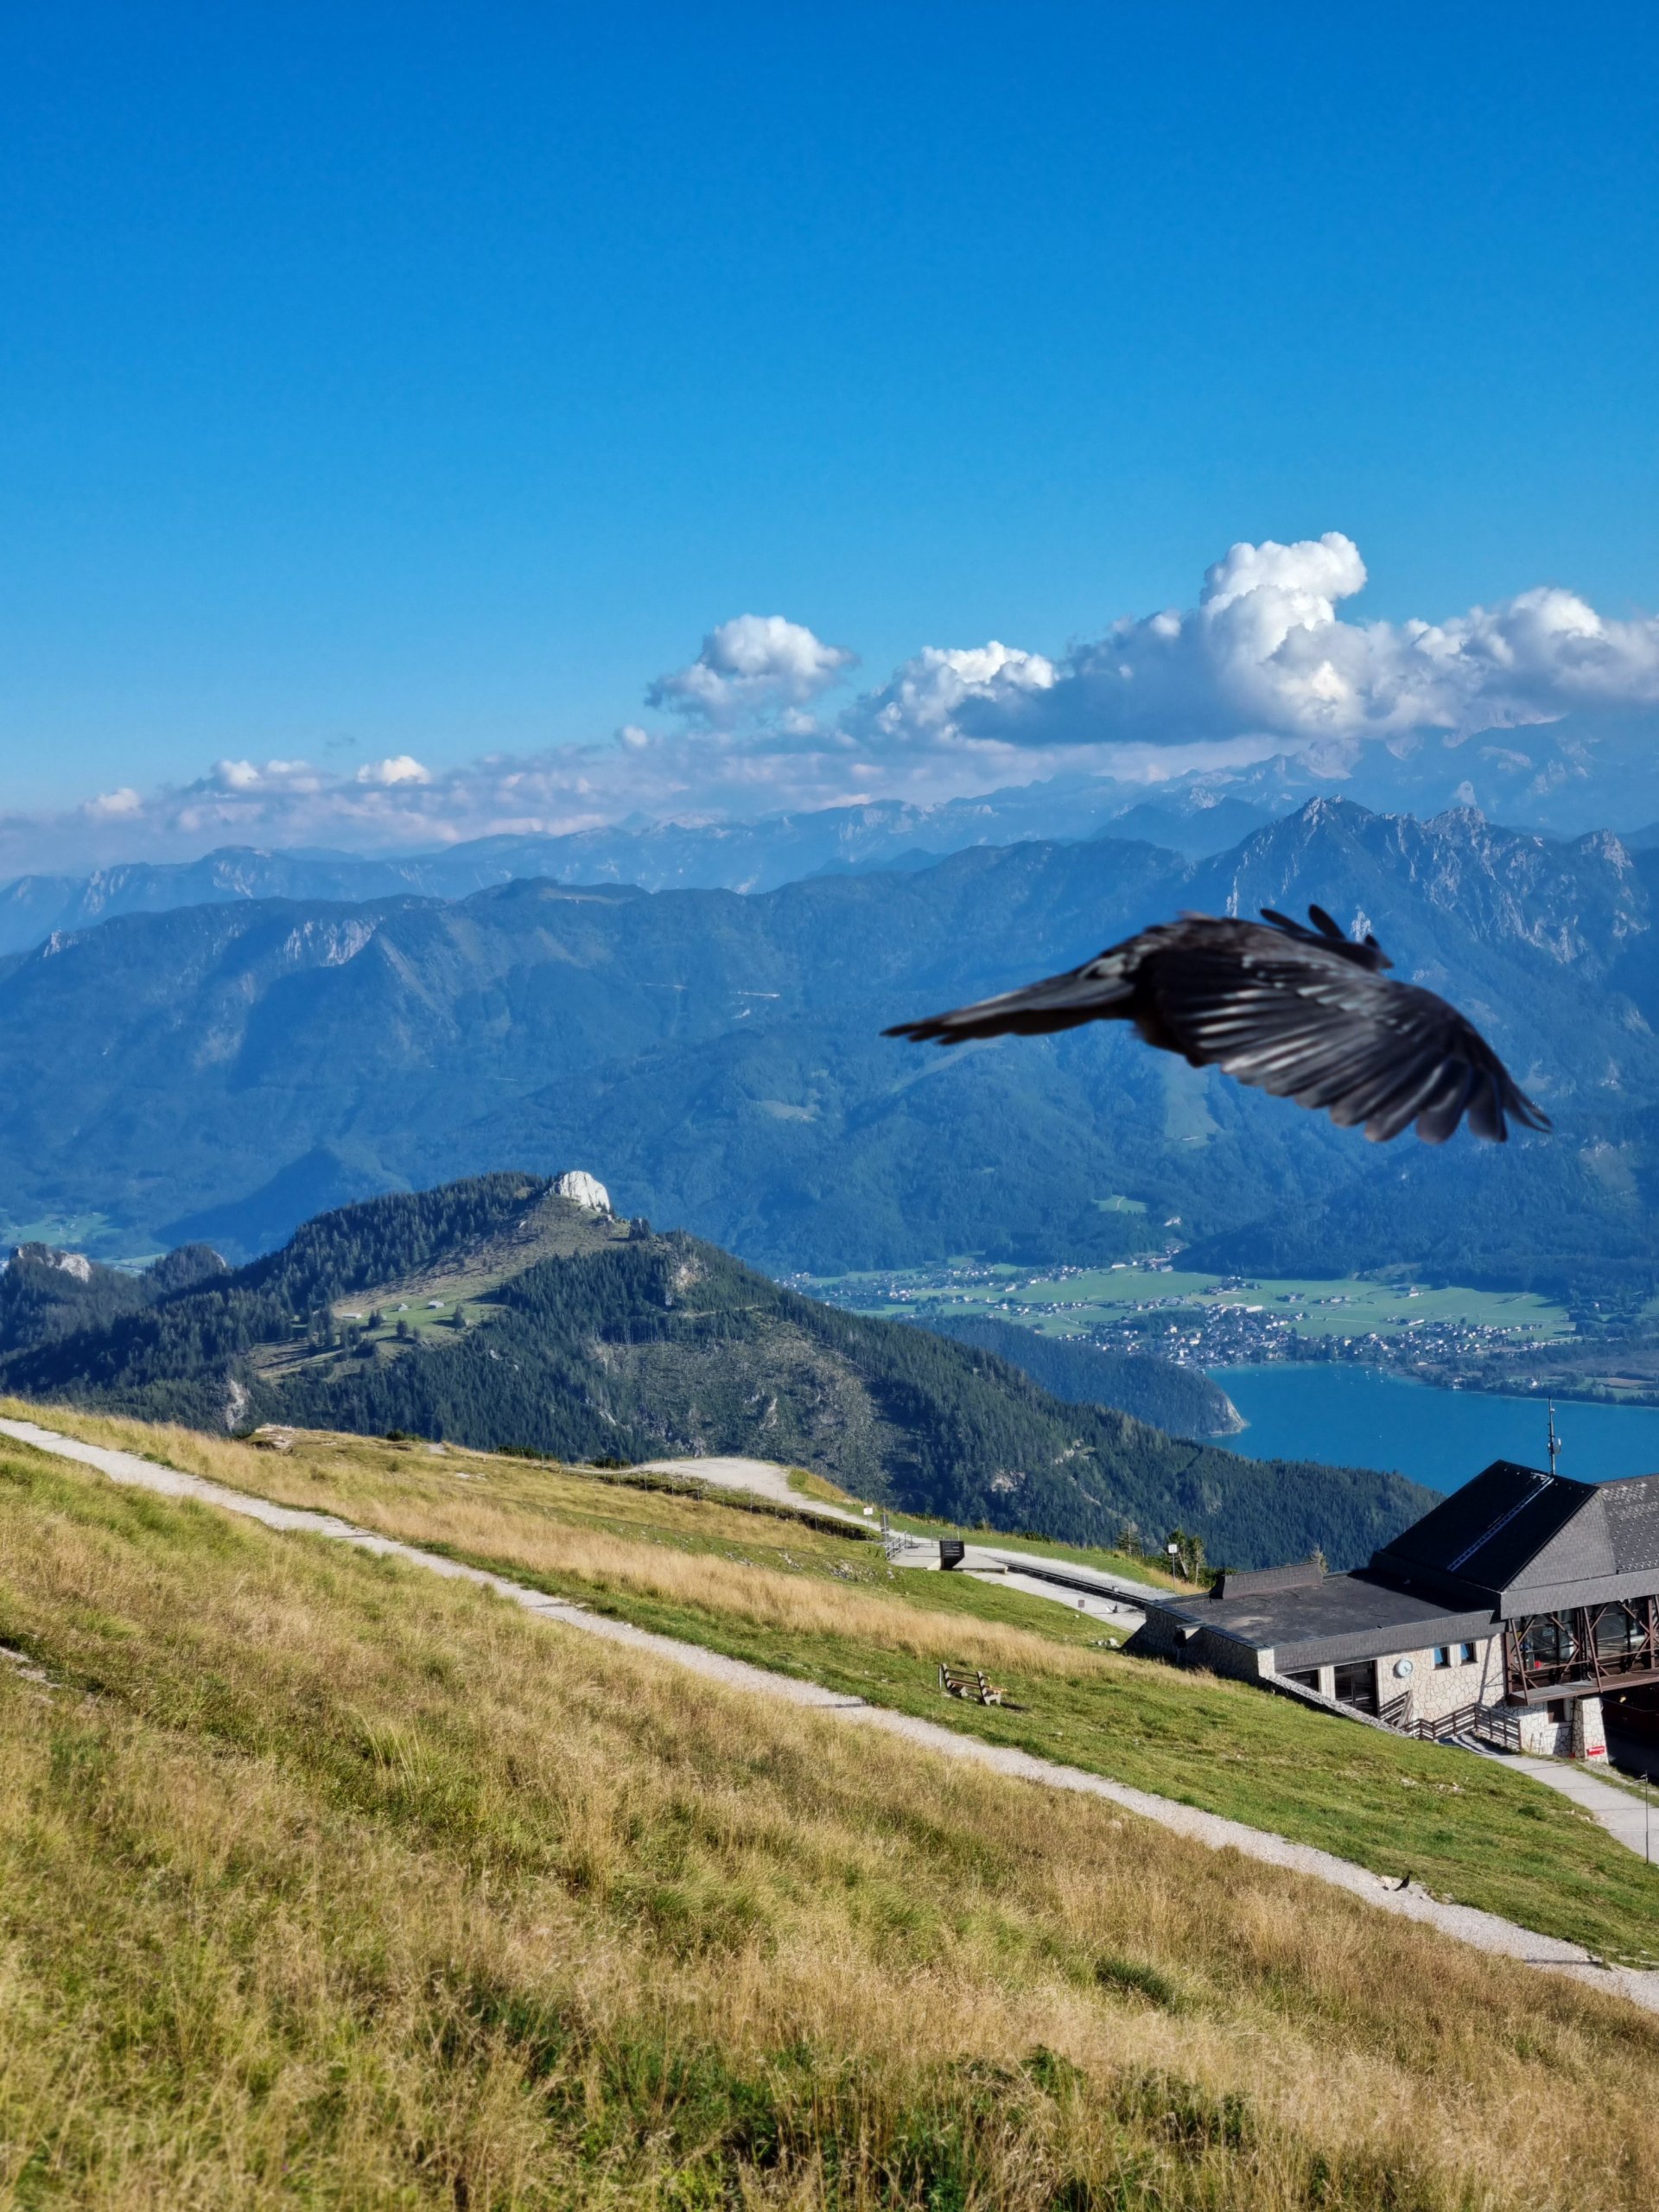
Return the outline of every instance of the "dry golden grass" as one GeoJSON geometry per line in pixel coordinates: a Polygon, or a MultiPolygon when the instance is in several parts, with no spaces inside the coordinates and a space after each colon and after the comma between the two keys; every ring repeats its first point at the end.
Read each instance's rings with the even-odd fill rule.
{"type": "Polygon", "coordinates": [[[1176,1840],[1096,1804],[1046,1797],[527,1620],[486,1597],[350,1553],[327,1553],[9,1449],[0,1458],[0,1633],[48,1672],[49,1686],[0,1673],[0,2204],[141,2208],[276,2205],[965,2207],[1137,2206],[1645,2207],[1659,2198],[1659,2024],[1578,1986],[1482,1956],[1296,1878],[1176,1840]]]}
{"type": "MultiPolygon", "coordinates": [[[[1086,1677],[1101,1670],[1096,1655],[1004,1624],[920,1611],[867,1588],[758,1563],[767,1554],[786,1562],[810,1541],[787,1520],[754,1516],[741,1527],[745,1559],[646,1542],[594,1526],[595,1483],[493,1455],[382,1446],[370,1440],[302,1433],[290,1456],[183,1428],[76,1414],[54,1407],[47,1417],[65,1433],[143,1453],[285,1504],[337,1512],[366,1527],[422,1546],[440,1546],[604,1590],[633,1591],[766,1627],[857,1639],[933,1663],[943,1660],[1029,1674],[1086,1677]]],[[[658,1492],[650,1497],[651,1521],[671,1535],[709,1546],[707,1509],[658,1492]]],[[[868,1570],[879,1550],[848,1544],[845,1560],[868,1570]]],[[[0,1409],[17,1418],[35,1418],[43,1409],[0,1400],[0,1409]]]]}
{"type": "Polygon", "coordinates": [[[303,1506],[327,1507],[407,1541],[452,1549],[591,1600],[650,1628],[1124,1781],[1327,1850],[1381,1874],[1411,1873],[1429,1890],[1617,1958],[1649,1965],[1659,1953],[1659,1877],[1568,1802],[1497,1764],[1311,1715],[1252,1689],[1095,1649],[1091,1627],[1060,1607],[951,1576],[889,1575],[878,1551],[719,1503],[636,1490],[534,1463],[357,1438],[302,1434],[291,1459],[194,1433],[51,1409],[48,1420],[86,1438],[133,1448],[240,1488],[303,1506]],[[940,1700],[934,1671],[938,1659],[982,1666],[1014,1688],[1014,1705],[987,1709],[940,1700]]]}

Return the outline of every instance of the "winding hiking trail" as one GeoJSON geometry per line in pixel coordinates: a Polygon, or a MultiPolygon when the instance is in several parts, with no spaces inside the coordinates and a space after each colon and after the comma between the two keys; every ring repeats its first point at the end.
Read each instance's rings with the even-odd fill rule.
{"type": "Polygon", "coordinates": [[[1605,1965],[1579,1946],[1525,1929],[1491,1914],[1399,1886],[1333,1854],[1099,1776],[980,1738],[602,1616],[571,1601],[550,1597],[498,1573],[469,1566],[356,1526],[330,1514],[286,1507],[121,1450],[86,1444],[29,1421],[3,1418],[0,1433],[95,1469],[118,1484],[237,1513],[278,1531],[320,1536],[480,1586],[559,1626],[622,1645],[743,1691],[825,1713],[829,1717],[885,1732],[948,1758],[966,1760],[1012,1778],[1098,1797],[1182,1837],[1325,1881],[1377,1909],[1422,1923],[1481,1950],[1547,1970],[1567,1974],[1659,2014],[1659,1971],[1605,1965]]]}

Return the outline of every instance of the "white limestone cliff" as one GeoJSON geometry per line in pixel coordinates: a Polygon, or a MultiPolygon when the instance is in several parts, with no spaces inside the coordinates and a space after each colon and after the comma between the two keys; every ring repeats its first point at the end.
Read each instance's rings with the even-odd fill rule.
{"type": "Polygon", "coordinates": [[[613,1211],[606,1187],[587,1171],[573,1170],[561,1173],[553,1180],[554,1193],[588,1211],[610,1216],[613,1211]]]}

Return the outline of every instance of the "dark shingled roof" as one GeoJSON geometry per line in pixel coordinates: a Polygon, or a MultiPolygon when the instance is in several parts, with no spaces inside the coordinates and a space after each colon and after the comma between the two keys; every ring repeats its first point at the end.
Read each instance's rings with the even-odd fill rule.
{"type": "Polygon", "coordinates": [[[1210,1598],[1152,1600],[1147,1611],[1175,1618],[1190,1635],[1206,1630],[1274,1656],[1279,1673],[1484,1638],[1504,1619],[1659,1592],[1659,1474],[1595,1485],[1499,1460],[1374,1554],[1368,1569],[1319,1579],[1316,1563],[1224,1577],[1210,1598]]]}
{"type": "Polygon", "coordinates": [[[1414,1582],[1427,1579],[1494,1592],[1500,1590],[1594,1497],[1594,1487],[1504,1460],[1494,1463],[1373,1555],[1372,1568],[1414,1582]]]}
{"type": "Polygon", "coordinates": [[[1452,1605],[1489,1604],[1504,1618],[1659,1591],[1659,1474],[1598,1484],[1582,1483],[1499,1460],[1372,1556],[1371,1572],[1452,1605]]]}

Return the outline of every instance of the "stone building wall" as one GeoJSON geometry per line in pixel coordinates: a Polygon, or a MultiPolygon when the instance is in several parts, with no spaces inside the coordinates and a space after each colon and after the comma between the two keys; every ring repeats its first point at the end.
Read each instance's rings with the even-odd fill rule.
{"type": "Polygon", "coordinates": [[[1154,1605],[1147,1607],[1143,1624],[1129,1640],[1126,1649],[1135,1656],[1160,1658],[1186,1668],[1198,1668],[1230,1678],[1255,1681],[1273,1670],[1274,1656],[1270,1650],[1263,1651],[1202,1625],[1196,1626],[1154,1605]]]}
{"type": "Polygon", "coordinates": [[[1233,1679],[1258,1681],[1274,1670],[1274,1653],[1270,1649],[1262,1649],[1202,1628],[1197,1636],[1176,1654],[1180,1663],[1191,1667],[1201,1667],[1215,1674],[1233,1679]]]}
{"type": "Polygon", "coordinates": [[[1519,1713],[1520,1746],[1522,1752],[1537,1757],[1566,1758],[1572,1757],[1573,1729],[1570,1704],[1566,1721],[1552,1719],[1547,1705],[1525,1708],[1519,1713]]]}
{"type": "Polygon", "coordinates": [[[1145,1609],[1142,1625],[1128,1638],[1126,1648],[1135,1655],[1169,1659],[1176,1657],[1179,1645],[1179,1625],[1175,1617],[1154,1604],[1148,1604],[1145,1609]]]}
{"type": "Polygon", "coordinates": [[[1471,1704],[1489,1705],[1503,1703],[1504,1687],[1501,1637],[1492,1637],[1474,1642],[1475,1656],[1471,1663],[1459,1661],[1457,1644],[1448,1647],[1453,1662],[1443,1669],[1434,1666],[1434,1647],[1409,1653],[1414,1669],[1408,1682],[1400,1682],[1394,1674],[1394,1662],[1379,1662],[1386,1697],[1408,1687],[1411,1695],[1411,1714],[1414,1719],[1439,1719],[1471,1704]]]}
{"type": "Polygon", "coordinates": [[[1588,1763],[1605,1764],[1608,1760],[1601,1698],[1595,1696],[1575,1700],[1571,1707],[1571,1744],[1568,1756],[1588,1763]]]}
{"type": "MultiPolygon", "coordinates": [[[[1473,1662],[1455,1659],[1445,1669],[1434,1666],[1434,1647],[1387,1655],[1374,1662],[1378,1705],[1389,1705],[1408,1692],[1410,1719],[1439,1719],[1467,1706],[1502,1704],[1504,1694],[1501,1638],[1491,1637],[1476,1641],[1473,1662]],[[1395,1671],[1401,1660],[1410,1661],[1410,1673],[1403,1677],[1395,1671]]],[[[1317,1669],[1318,1693],[1328,1698],[1335,1696],[1335,1666],[1325,1665],[1317,1669]]],[[[1277,1654],[1277,1663],[1285,1669],[1295,1671],[1294,1652],[1277,1654]]],[[[1275,1655],[1263,1654],[1271,1665],[1275,1655]]]]}

